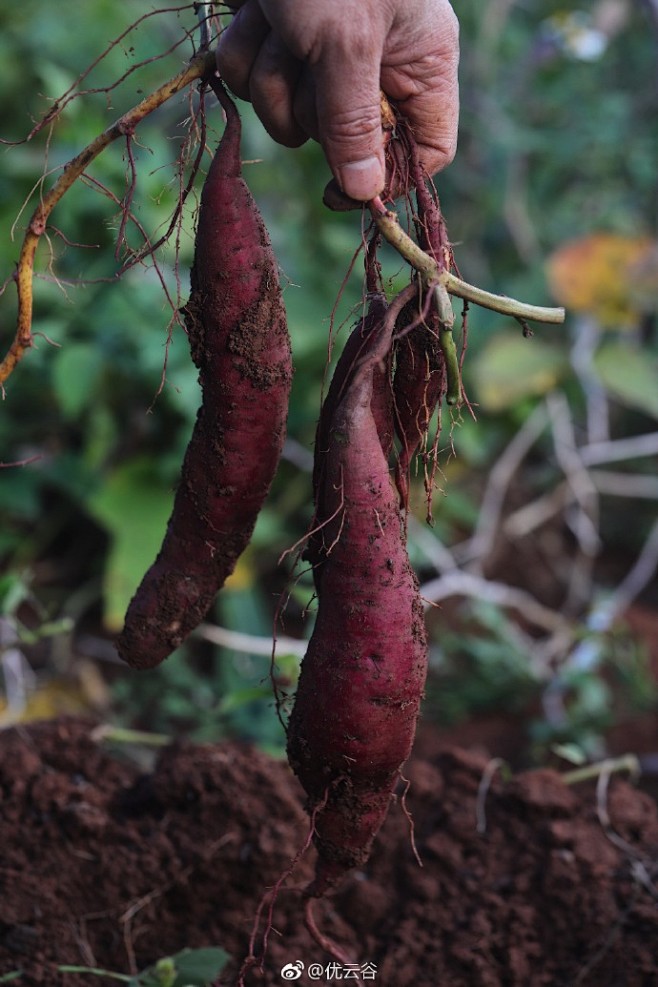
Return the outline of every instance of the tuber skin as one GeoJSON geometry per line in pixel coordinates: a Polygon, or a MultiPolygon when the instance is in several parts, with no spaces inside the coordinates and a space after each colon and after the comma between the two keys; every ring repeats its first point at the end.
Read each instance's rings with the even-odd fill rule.
{"type": "Polygon", "coordinates": [[[292,374],[290,345],[276,262],[262,218],[241,173],[240,145],[241,127],[237,109],[217,79],[210,83],[227,115],[226,127],[203,186],[198,218],[190,297],[184,313],[192,358],[199,371],[203,399],[183,462],[181,478],[162,548],[131,601],[117,645],[118,654],[132,667],[143,669],[155,667],[179,646],[202,620],[250,539],[258,513],[270,489],[283,446],[292,374]]]}
{"type": "Polygon", "coordinates": [[[403,518],[373,411],[373,379],[390,349],[392,329],[400,307],[397,300],[391,306],[366,356],[353,368],[332,418],[318,496],[326,521],[323,531],[324,557],[320,564],[319,603],[316,623],[302,667],[295,702],[288,726],[288,757],[309,798],[308,807],[314,818],[314,839],[318,852],[315,879],[305,894],[319,898],[351,868],[366,862],[375,836],[385,817],[400,770],[411,749],[427,668],[427,643],[418,584],[407,557],[403,518]]]}
{"type": "MultiPolygon", "coordinates": [[[[334,413],[345,395],[346,389],[357,365],[363,358],[382,324],[387,308],[385,297],[381,292],[374,292],[369,298],[367,314],[354,327],[343,348],[322,406],[316,431],[313,477],[313,491],[316,506],[312,533],[309,538],[303,556],[312,565],[315,584],[318,589],[322,573],[322,562],[325,556],[328,543],[325,525],[332,512],[325,495],[325,469],[331,443],[330,438],[334,413]]],[[[391,376],[392,351],[389,351],[373,369],[373,389],[371,408],[384,454],[387,458],[393,446],[393,400],[391,376]]]]}

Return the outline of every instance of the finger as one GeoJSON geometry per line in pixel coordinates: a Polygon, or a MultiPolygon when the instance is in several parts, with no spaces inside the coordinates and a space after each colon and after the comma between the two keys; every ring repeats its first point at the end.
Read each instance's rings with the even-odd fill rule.
{"type": "Polygon", "coordinates": [[[379,195],[384,186],[385,174],[384,154],[380,112],[379,83],[382,44],[378,45],[375,38],[359,38],[356,30],[348,44],[326,45],[314,67],[314,77],[316,88],[316,104],[319,136],[329,164],[343,192],[352,198],[364,201],[379,195]]]}
{"type": "Polygon", "coordinates": [[[249,81],[250,97],[255,110],[261,121],[272,138],[279,143],[289,147],[298,147],[306,141],[308,135],[296,120],[294,109],[295,94],[302,71],[302,63],[296,59],[275,32],[270,32],[263,43],[253,64],[249,81]]]}
{"type": "Polygon", "coordinates": [[[244,100],[250,100],[249,79],[259,51],[270,31],[269,25],[262,12],[257,0],[247,0],[239,8],[230,23],[220,35],[216,52],[217,64],[220,75],[235,95],[244,100]]]}
{"type": "Polygon", "coordinates": [[[307,64],[303,64],[301,73],[298,79],[293,102],[293,112],[298,125],[306,135],[316,141],[320,141],[316,103],[316,88],[312,72],[307,64]]]}

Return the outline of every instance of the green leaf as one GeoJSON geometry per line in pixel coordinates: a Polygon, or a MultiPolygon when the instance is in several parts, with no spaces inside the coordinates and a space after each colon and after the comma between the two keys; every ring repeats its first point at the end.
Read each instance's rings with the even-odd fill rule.
{"type": "Polygon", "coordinates": [[[114,630],[120,628],[128,604],[143,575],[155,558],[162,541],[173,503],[173,492],[162,485],[154,475],[149,460],[140,459],[124,464],[115,471],[89,500],[89,510],[112,536],[112,545],[107,560],[104,578],[104,618],[109,629],[114,630]]]}
{"type": "Polygon", "coordinates": [[[172,956],[163,958],[139,975],[138,980],[139,987],[206,987],[214,981],[222,971],[230,957],[228,953],[220,947],[205,947],[196,949],[187,948],[172,956]]]}
{"type": "Polygon", "coordinates": [[[99,372],[99,360],[97,350],[90,344],[77,343],[66,345],[59,354],[53,365],[53,384],[59,405],[64,415],[70,418],[75,418],[85,409],[95,391],[99,372]]]}
{"type": "Polygon", "coordinates": [[[0,977],[0,984],[9,982],[15,980],[22,975],[22,970],[17,970],[6,974],[0,977]]]}
{"type": "Polygon", "coordinates": [[[577,744],[573,742],[567,742],[565,743],[556,743],[551,746],[551,751],[557,756],[567,761],[571,764],[579,766],[583,765],[587,759],[585,751],[577,744]]]}
{"type": "Polygon", "coordinates": [[[173,957],[178,973],[174,987],[184,987],[188,985],[203,987],[217,978],[226,965],[230,957],[228,953],[221,947],[207,947],[196,949],[185,949],[173,957]]]}
{"type": "Polygon", "coordinates": [[[554,389],[567,368],[567,359],[565,353],[537,338],[527,339],[519,334],[513,335],[501,333],[496,335],[477,357],[471,368],[476,383],[475,400],[488,411],[498,412],[509,408],[525,398],[544,395],[554,389]]]}
{"type": "Polygon", "coordinates": [[[22,574],[14,572],[10,572],[0,577],[0,614],[7,616],[13,615],[17,611],[20,604],[30,597],[30,589],[22,574]]]}
{"type": "Polygon", "coordinates": [[[658,361],[650,357],[646,352],[634,349],[620,343],[610,343],[602,347],[595,356],[594,362],[595,368],[602,382],[609,393],[622,403],[658,418],[658,361]]]}

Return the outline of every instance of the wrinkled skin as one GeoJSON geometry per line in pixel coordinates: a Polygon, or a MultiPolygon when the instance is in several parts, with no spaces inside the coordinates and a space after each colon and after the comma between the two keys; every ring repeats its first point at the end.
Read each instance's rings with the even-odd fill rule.
{"type": "Polygon", "coordinates": [[[414,130],[423,167],[431,175],[448,165],[455,154],[459,105],[457,73],[459,53],[458,21],[448,0],[279,0],[228,0],[236,12],[220,39],[217,58],[220,74],[239,98],[250,100],[271,137],[289,147],[299,146],[309,137],[321,142],[329,165],[343,193],[356,200],[367,201],[383,192],[386,178],[380,110],[380,87],[397,105],[414,130]]]}

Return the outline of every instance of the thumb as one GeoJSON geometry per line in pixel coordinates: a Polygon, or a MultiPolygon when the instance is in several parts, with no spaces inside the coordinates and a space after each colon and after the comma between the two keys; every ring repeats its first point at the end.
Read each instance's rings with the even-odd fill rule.
{"type": "Polygon", "coordinates": [[[379,76],[380,61],[375,52],[351,51],[335,47],[325,49],[314,67],[318,135],[330,167],[342,191],[352,199],[366,201],[380,194],[385,186],[385,163],[383,135],[381,121],[379,76]]]}

